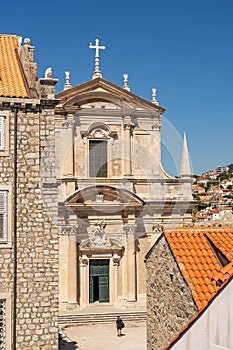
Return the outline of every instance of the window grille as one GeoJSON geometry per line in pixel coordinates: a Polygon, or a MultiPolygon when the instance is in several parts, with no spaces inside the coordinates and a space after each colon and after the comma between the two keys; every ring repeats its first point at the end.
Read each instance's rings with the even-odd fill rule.
{"type": "Polygon", "coordinates": [[[92,177],[107,177],[107,141],[94,140],[90,140],[89,143],[89,176],[92,177]]]}
{"type": "Polygon", "coordinates": [[[3,243],[7,241],[7,191],[0,191],[0,243],[3,243]]]}
{"type": "Polygon", "coordinates": [[[4,299],[0,299],[0,350],[6,350],[6,300],[4,299]]]}
{"type": "Polygon", "coordinates": [[[0,150],[4,150],[5,148],[5,138],[4,134],[5,122],[5,117],[1,116],[0,117],[0,150]]]}

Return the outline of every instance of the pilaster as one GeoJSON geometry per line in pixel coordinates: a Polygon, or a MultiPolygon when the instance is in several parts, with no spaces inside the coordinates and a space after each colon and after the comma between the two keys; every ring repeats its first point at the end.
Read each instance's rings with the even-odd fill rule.
{"type": "Polygon", "coordinates": [[[130,306],[134,306],[136,302],[136,277],[137,279],[136,270],[136,259],[135,238],[135,225],[133,224],[128,224],[124,226],[124,229],[126,233],[127,244],[126,248],[127,256],[127,298],[126,305],[130,307],[130,306]]]}

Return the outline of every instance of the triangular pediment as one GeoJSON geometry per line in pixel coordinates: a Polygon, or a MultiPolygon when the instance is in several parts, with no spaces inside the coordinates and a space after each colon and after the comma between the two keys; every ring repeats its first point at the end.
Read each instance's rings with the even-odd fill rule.
{"type": "Polygon", "coordinates": [[[101,78],[96,78],[84,83],[68,89],[64,91],[57,94],[56,99],[60,100],[57,106],[59,108],[70,107],[74,107],[83,109],[88,108],[116,109],[124,108],[122,109],[146,110],[155,111],[161,115],[165,110],[165,109],[142,98],[108,81],[101,78]]]}

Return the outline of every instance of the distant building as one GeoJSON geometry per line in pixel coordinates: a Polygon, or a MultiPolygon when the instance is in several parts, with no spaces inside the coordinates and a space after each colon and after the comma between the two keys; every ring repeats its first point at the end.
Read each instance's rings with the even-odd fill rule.
{"type": "Polygon", "coordinates": [[[192,190],[193,194],[195,194],[200,195],[205,193],[205,188],[201,187],[200,185],[196,184],[197,185],[193,185],[192,190]]]}
{"type": "Polygon", "coordinates": [[[229,168],[228,166],[220,166],[216,168],[216,172],[219,174],[220,173],[224,173],[228,172],[229,168]]]}
{"type": "Polygon", "coordinates": [[[201,184],[205,186],[206,187],[209,181],[209,177],[207,176],[201,176],[203,177],[199,177],[197,180],[197,184],[201,184]]]}

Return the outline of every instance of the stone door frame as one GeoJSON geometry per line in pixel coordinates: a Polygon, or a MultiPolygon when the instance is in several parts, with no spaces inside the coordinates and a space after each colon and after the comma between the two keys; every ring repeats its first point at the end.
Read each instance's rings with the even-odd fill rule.
{"type": "Polygon", "coordinates": [[[100,304],[116,305],[118,300],[117,290],[118,280],[118,268],[121,258],[120,252],[115,253],[107,252],[90,251],[88,252],[79,251],[80,255],[78,260],[79,278],[80,297],[79,302],[80,307],[90,306],[93,305],[97,305],[94,303],[90,303],[89,299],[90,297],[89,292],[89,288],[90,281],[89,279],[90,275],[89,271],[90,261],[91,260],[99,259],[97,260],[105,259],[109,259],[109,302],[101,302],[100,304]]]}

